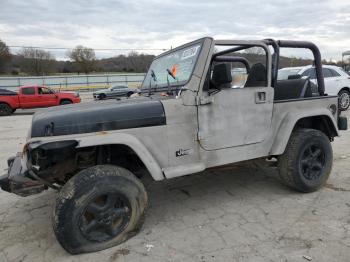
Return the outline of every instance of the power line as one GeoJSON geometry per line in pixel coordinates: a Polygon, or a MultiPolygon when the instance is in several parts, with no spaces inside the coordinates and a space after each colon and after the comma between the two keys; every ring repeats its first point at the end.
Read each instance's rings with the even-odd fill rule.
{"type": "MultiPolygon", "coordinates": [[[[102,51],[165,51],[169,49],[153,48],[92,48],[93,50],[102,51]]],[[[29,46],[9,46],[7,47],[14,48],[26,48],[41,49],[60,50],[71,50],[75,48],[61,47],[47,47],[29,46]]]]}

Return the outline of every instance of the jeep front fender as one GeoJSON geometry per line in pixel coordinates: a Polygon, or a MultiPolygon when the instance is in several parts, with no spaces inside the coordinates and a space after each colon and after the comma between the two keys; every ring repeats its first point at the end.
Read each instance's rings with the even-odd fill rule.
{"type": "Polygon", "coordinates": [[[105,132],[100,132],[99,135],[91,136],[80,137],[76,140],[80,142],[77,148],[81,148],[93,146],[118,144],[127,146],[131,148],[138,156],[142,161],[152,176],[154,180],[163,180],[164,176],[162,171],[158,163],[153,156],[141,142],[135,137],[131,135],[123,133],[113,133],[113,134],[105,132]]]}

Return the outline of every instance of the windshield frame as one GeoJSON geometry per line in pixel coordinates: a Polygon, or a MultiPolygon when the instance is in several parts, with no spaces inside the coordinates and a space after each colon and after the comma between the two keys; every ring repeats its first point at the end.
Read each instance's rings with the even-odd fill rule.
{"type": "MultiPolygon", "coordinates": [[[[200,45],[196,59],[189,78],[185,81],[179,82],[173,81],[169,81],[170,84],[169,84],[171,88],[176,88],[184,86],[188,84],[191,80],[192,79],[197,66],[198,66],[198,61],[203,51],[203,47],[204,43],[207,38],[203,38],[196,40],[177,47],[173,49],[167,51],[161,54],[154,58],[144,78],[141,86],[141,90],[149,90],[151,87],[153,92],[162,91],[168,87],[168,84],[166,83],[159,85],[158,86],[157,82],[152,79],[151,81],[152,83],[150,88],[150,83],[146,83],[146,80],[149,74],[151,74],[152,67],[151,67],[154,62],[156,60],[166,56],[173,53],[187,48],[191,46],[193,46],[197,44],[201,44],[200,45]]],[[[164,70],[165,70],[169,68],[164,68],[164,70]]]]}

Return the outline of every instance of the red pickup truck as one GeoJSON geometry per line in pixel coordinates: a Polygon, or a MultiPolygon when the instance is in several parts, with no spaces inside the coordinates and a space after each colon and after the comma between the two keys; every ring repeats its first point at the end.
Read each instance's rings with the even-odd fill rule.
{"type": "Polygon", "coordinates": [[[44,86],[21,86],[18,93],[7,90],[0,90],[0,116],[10,115],[17,109],[26,109],[33,108],[48,107],[81,102],[80,95],[76,93],[64,92],[56,92],[49,88],[44,86]]]}

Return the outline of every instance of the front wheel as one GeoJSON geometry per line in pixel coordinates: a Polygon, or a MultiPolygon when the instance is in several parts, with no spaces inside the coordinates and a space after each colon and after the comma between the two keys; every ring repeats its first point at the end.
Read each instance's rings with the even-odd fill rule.
{"type": "Polygon", "coordinates": [[[318,130],[310,129],[298,129],[292,133],[286,148],[285,153],[278,158],[279,175],[283,183],[296,190],[302,192],[312,192],[317,190],[325,184],[330,174],[333,160],[333,153],[329,138],[325,134],[318,130]]]}
{"type": "Polygon", "coordinates": [[[348,109],[350,104],[350,95],[349,91],[345,90],[341,90],[338,95],[339,105],[339,109],[342,111],[344,111],[348,109]]]}
{"type": "Polygon", "coordinates": [[[143,224],[144,216],[148,203],[148,199],[147,194],[143,185],[131,172],[123,168],[110,165],[99,165],[81,171],[66,183],[59,194],[54,212],[53,221],[53,226],[56,237],[64,249],[73,254],[99,251],[120,244],[136,234],[143,224]]]}
{"type": "Polygon", "coordinates": [[[63,105],[72,104],[72,101],[70,100],[62,100],[60,103],[60,105],[63,105]]]}
{"type": "Polygon", "coordinates": [[[8,104],[4,103],[0,103],[0,116],[6,116],[11,115],[13,111],[11,107],[8,104]]]}

